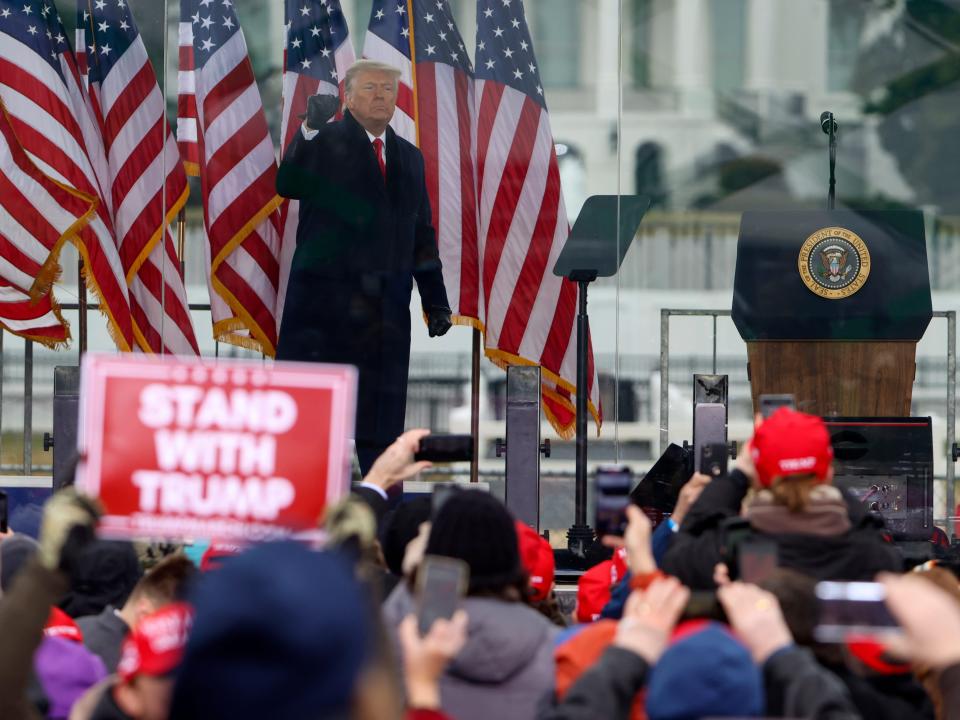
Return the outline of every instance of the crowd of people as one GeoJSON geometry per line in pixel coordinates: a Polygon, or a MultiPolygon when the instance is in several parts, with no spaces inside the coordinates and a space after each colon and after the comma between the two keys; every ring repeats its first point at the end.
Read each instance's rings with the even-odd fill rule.
{"type": "Polygon", "coordinates": [[[452,491],[440,506],[423,499],[394,505],[390,490],[425,467],[413,459],[426,430],[407,431],[378,459],[350,497],[328,510],[324,523],[327,539],[321,550],[288,540],[243,548],[213,544],[199,564],[176,550],[145,571],[134,545],[96,538],[98,505],[67,487],[46,502],[38,541],[11,531],[0,539],[0,719],[32,718],[166,720],[389,720],[462,720],[689,719],[710,717],[960,719],[960,582],[950,566],[929,563],[909,570],[878,519],[833,485],[832,448],[821,420],[783,408],[759,424],[729,473],[713,478],[695,474],[682,489],[672,515],[655,528],[641,508],[629,507],[624,537],[603,539],[611,556],[581,575],[574,613],[566,616],[557,600],[554,555],[548,541],[515,519],[496,497],[478,490],[452,491]],[[882,633],[825,640],[818,631],[818,581],[877,581],[897,626],[882,633]],[[459,609],[421,628],[418,574],[429,557],[454,558],[470,570],[459,609]],[[775,547],[776,567],[754,580],[736,550],[746,539],[775,547]]]}

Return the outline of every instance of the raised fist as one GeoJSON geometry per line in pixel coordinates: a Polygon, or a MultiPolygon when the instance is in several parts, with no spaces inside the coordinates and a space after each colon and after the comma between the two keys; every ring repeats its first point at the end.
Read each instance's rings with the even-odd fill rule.
{"type": "Polygon", "coordinates": [[[327,94],[316,94],[308,98],[307,111],[305,115],[305,123],[309,128],[314,130],[319,129],[331,119],[338,112],[340,105],[339,96],[327,94]]]}

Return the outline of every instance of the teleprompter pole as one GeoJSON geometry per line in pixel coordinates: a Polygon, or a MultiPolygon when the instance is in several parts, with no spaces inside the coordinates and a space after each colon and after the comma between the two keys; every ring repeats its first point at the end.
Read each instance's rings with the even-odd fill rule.
{"type": "Polygon", "coordinates": [[[575,273],[578,286],[577,338],[576,423],[575,515],[574,524],[568,531],[568,548],[573,554],[584,558],[587,548],[594,538],[594,532],[586,521],[587,499],[587,460],[588,454],[587,425],[588,403],[588,361],[589,323],[587,311],[587,290],[589,282],[596,278],[596,272],[590,273],[575,273]]]}

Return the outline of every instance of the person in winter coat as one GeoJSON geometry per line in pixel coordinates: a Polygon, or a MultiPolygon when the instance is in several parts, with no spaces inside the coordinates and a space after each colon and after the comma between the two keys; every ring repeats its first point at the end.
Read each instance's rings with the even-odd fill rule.
{"type": "MultiPolygon", "coordinates": [[[[447,668],[440,681],[441,708],[458,720],[526,720],[535,717],[538,705],[553,692],[555,668],[553,656],[553,642],[557,627],[523,601],[527,594],[527,580],[522,569],[514,520],[500,501],[481,491],[463,491],[452,495],[442,506],[430,528],[425,550],[426,554],[457,558],[466,562],[470,570],[469,586],[463,607],[469,618],[467,643],[447,668]]],[[[396,627],[402,618],[414,611],[415,603],[408,583],[401,583],[384,604],[383,615],[387,628],[396,627]]]]}
{"type": "MultiPolygon", "coordinates": [[[[115,681],[99,689],[99,698],[88,719],[93,720],[168,720],[174,682],[173,674],[180,663],[192,620],[192,612],[188,605],[179,602],[168,604],[156,612],[143,617],[132,632],[124,640],[115,681]]],[[[81,717],[80,712],[75,712],[70,720],[81,717]]]]}
{"type": "Polygon", "coordinates": [[[291,265],[277,347],[277,359],[351,364],[358,368],[356,448],[361,470],[366,475],[375,460],[404,429],[410,345],[410,299],[415,279],[431,337],[445,334],[451,326],[451,313],[445,287],[425,178],[424,159],[418,148],[400,137],[388,125],[396,106],[400,70],[365,58],[347,69],[344,80],[346,110],[342,119],[328,122],[338,108],[334,97],[312,96],[302,128],[293,136],[278,169],[276,184],[278,195],[300,201],[296,248],[291,265]]]}
{"type": "Polygon", "coordinates": [[[662,569],[695,590],[713,589],[716,565],[729,560],[721,551],[727,544],[724,523],[743,514],[752,537],[774,540],[778,548],[778,564],[820,580],[872,580],[879,571],[900,571],[903,562],[896,547],[884,541],[876,522],[856,499],[833,486],[833,454],[828,432],[821,419],[782,407],[757,427],[753,439],[743,447],[732,472],[709,483],[687,515],[663,560],[662,569]],[[743,504],[750,489],[755,491],[753,497],[743,504]]]}
{"type": "Polygon", "coordinates": [[[109,604],[98,614],[77,618],[77,624],[82,632],[84,645],[101,658],[110,674],[115,671],[121,655],[121,647],[127,634],[139,624],[140,619],[157,611],[164,606],[180,598],[187,582],[195,572],[194,564],[183,555],[173,555],[164,559],[144,575],[137,583],[126,602],[118,609],[109,604]]]}
{"type": "Polygon", "coordinates": [[[44,637],[43,630],[55,601],[65,593],[77,568],[77,557],[93,533],[92,529],[97,519],[97,510],[69,489],[56,494],[45,504],[39,544],[36,554],[18,574],[9,591],[0,599],[0,717],[4,720],[32,720],[41,716],[30,695],[34,656],[44,637]]]}
{"type": "Polygon", "coordinates": [[[735,582],[720,589],[718,595],[728,617],[733,635],[715,623],[702,623],[674,635],[674,627],[689,599],[689,591],[674,578],[659,578],[645,591],[634,591],[629,598],[614,641],[592,668],[583,674],[558,705],[542,713],[539,720],[627,720],[637,692],[647,688],[646,710],[649,720],[674,720],[707,717],[800,717],[818,720],[856,720],[860,718],[840,680],[818,665],[810,651],[795,646],[774,595],[755,586],[735,582]]]}

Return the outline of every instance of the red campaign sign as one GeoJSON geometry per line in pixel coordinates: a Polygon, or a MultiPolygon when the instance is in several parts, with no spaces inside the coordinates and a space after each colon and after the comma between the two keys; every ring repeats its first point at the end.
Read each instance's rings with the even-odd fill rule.
{"type": "Polygon", "coordinates": [[[349,492],[349,437],[353,436],[357,374],[350,366],[191,359],[88,354],[84,356],[81,379],[79,445],[82,462],[77,484],[80,490],[100,498],[106,510],[99,532],[108,537],[169,539],[214,538],[218,540],[251,541],[315,533],[325,507],[349,492]]]}

